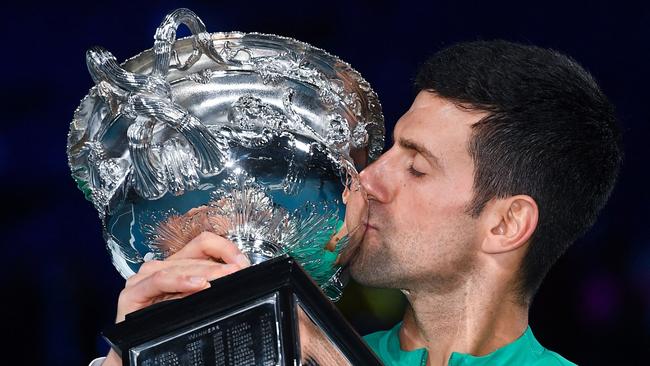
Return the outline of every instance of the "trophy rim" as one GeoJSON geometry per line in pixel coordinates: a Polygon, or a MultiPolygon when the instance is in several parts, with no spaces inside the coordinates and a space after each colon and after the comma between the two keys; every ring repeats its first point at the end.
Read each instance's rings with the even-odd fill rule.
{"type": "MultiPolygon", "coordinates": [[[[312,45],[294,38],[270,33],[231,31],[227,32],[208,32],[212,41],[219,40],[223,41],[243,39],[245,37],[257,37],[275,39],[296,45],[317,55],[323,59],[332,61],[332,67],[337,69],[343,75],[351,77],[357,86],[358,93],[366,98],[366,105],[368,112],[366,130],[368,134],[367,153],[367,161],[359,167],[365,167],[377,159],[383,151],[385,139],[385,128],[383,111],[377,94],[361,74],[348,63],[321,48],[312,45]]],[[[69,125],[66,143],[66,152],[69,168],[73,177],[76,178],[75,172],[79,168],[74,166],[71,154],[72,142],[75,123],[87,120],[88,116],[81,116],[82,107],[88,99],[97,95],[97,85],[93,85],[81,99],[73,113],[73,117],[69,125]]],[[[135,63],[140,62],[148,58],[149,62],[153,63],[154,48],[148,48],[124,60],[119,65],[130,71],[137,69],[135,63]]],[[[175,50],[190,43],[197,36],[191,35],[176,39],[172,47],[175,50]]],[[[171,83],[181,78],[176,78],[168,81],[171,83]]],[[[351,159],[357,163],[356,159],[351,159]]]]}

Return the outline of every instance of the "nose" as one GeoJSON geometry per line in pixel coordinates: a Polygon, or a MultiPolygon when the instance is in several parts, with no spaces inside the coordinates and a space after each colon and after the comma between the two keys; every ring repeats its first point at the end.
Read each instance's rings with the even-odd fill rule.
{"type": "Polygon", "coordinates": [[[392,195],[389,182],[392,177],[394,179],[398,178],[390,174],[390,161],[389,152],[387,152],[378,159],[360,172],[360,182],[367,194],[369,199],[384,203],[390,201],[392,195]]]}

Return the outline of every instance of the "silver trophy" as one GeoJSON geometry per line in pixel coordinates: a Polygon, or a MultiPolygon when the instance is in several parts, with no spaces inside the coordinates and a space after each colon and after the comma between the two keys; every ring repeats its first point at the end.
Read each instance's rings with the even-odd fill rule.
{"type": "MultiPolygon", "coordinates": [[[[208,33],[202,21],[189,9],[179,9],[167,15],[155,33],[154,47],[119,64],[111,53],[97,46],[87,51],[86,64],[95,84],[75,111],[68,138],[68,160],[75,181],[100,214],[106,243],[114,264],[122,276],[128,279],[146,260],[167,258],[204,230],[214,232],[235,242],[254,264],[248,277],[237,273],[219,281],[232,288],[230,301],[204,311],[206,316],[164,324],[164,329],[154,329],[161,322],[136,323],[152,315],[127,317],[124,327],[131,335],[148,326],[147,336],[133,340],[113,328],[107,337],[129,365],[164,365],[199,355],[215,362],[188,364],[240,364],[245,359],[256,364],[288,364],[307,359],[300,353],[297,316],[306,316],[348,361],[365,355],[349,354],[346,336],[339,336],[317,313],[334,311],[315,300],[312,290],[281,290],[282,285],[260,288],[257,293],[238,296],[236,290],[274,270],[292,279],[304,269],[329,299],[339,299],[344,285],[344,265],[363,235],[367,213],[365,197],[356,172],[377,157],[383,148],[384,129],[380,103],[367,82],[349,65],[322,50],[290,38],[256,33],[208,33]],[[241,345],[233,345],[231,330],[263,324],[265,328],[248,335],[263,335],[270,342],[244,354],[241,345]],[[176,30],[183,23],[193,35],[176,41],[176,30]],[[205,340],[188,356],[187,341],[205,340]],[[285,320],[281,306],[286,306],[291,316],[285,320]],[[203,334],[204,338],[191,338],[188,334],[203,334]]],[[[338,313],[324,317],[346,330],[338,313]]],[[[207,294],[197,294],[183,304],[197,303],[197,298],[207,294]]]]}

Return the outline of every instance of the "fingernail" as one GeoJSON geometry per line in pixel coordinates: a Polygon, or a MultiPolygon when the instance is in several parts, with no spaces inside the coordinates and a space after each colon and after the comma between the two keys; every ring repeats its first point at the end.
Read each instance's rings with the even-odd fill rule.
{"type": "Polygon", "coordinates": [[[205,283],[206,282],[206,278],[205,277],[197,276],[191,276],[189,279],[190,283],[194,285],[201,285],[205,283]]]}
{"type": "Polygon", "coordinates": [[[239,266],[243,267],[247,267],[251,265],[251,264],[247,256],[243,254],[239,254],[235,259],[235,261],[239,266]]]}

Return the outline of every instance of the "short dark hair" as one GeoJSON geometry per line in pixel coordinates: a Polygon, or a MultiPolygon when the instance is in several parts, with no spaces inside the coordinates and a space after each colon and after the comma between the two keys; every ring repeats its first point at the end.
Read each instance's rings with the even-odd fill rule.
{"type": "Polygon", "coordinates": [[[599,211],[605,204],[614,185],[622,158],[621,136],[613,107],[590,74],[570,58],[553,50],[500,41],[480,41],[457,44],[438,52],[421,67],[416,79],[417,91],[429,91],[464,108],[486,111],[490,114],[474,125],[468,148],[474,162],[474,199],[467,211],[477,218],[489,200],[523,194],[531,196],[539,206],[539,221],[521,267],[518,286],[520,298],[526,302],[532,298],[550,268],[569,246],[593,224],[599,211]]]}

